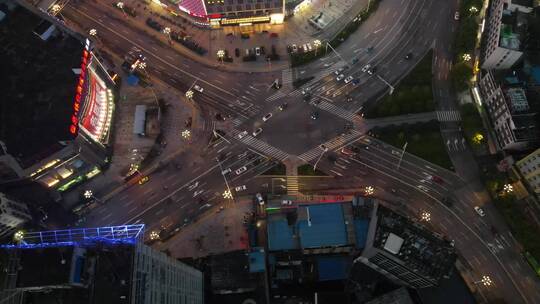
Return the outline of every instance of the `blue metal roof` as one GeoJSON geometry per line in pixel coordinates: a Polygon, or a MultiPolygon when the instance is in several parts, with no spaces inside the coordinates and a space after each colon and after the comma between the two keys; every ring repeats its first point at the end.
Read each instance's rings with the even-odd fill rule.
{"type": "Polygon", "coordinates": [[[347,244],[347,237],[342,208],[341,204],[325,204],[321,205],[303,205],[299,208],[309,208],[309,213],[310,223],[306,220],[299,221],[298,225],[301,247],[304,248],[314,248],[332,246],[339,246],[347,244]]]}
{"type": "Polygon", "coordinates": [[[298,247],[297,243],[293,237],[293,229],[288,225],[287,220],[282,218],[274,219],[273,220],[270,218],[267,225],[268,245],[269,250],[287,250],[299,248],[298,247]]]}
{"type": "Polygon", "coordinates": [[[350,259],[346,256],[321,256],[317,257],[318,265],[318,273],[319,281],[342,280],[347,278],[348,274],[347,268],[348,270],[351,263],[350,259]]]}
{"type": "Polygon", "coordinates": [[[369,220],[367,219],[355,219],[354,222],[355,231],[356,239],[356,247],[359,248],[364,248],[366,242],[369,225],[369,220]]]}
{"type": "Polygon", "coordinates": [[[249,253],[249,265],[250,271],[251,273],[258,272],[264,272],[265,270],[265,253],[263,248],[261,247],[255,247],[252,252],[249,253]]]}

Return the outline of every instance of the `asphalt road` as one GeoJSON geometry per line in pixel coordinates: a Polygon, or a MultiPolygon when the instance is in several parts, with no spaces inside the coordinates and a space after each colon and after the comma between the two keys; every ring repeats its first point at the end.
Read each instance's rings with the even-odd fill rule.
{"type": "MultiPolygon", "coordinates": [[[[150,175],[149,181],[142,185],[134,185],[119,193],[89,214],[85,226],[144,222],[149,224],[148,230],[181,225],[230,202],[221,196],[226,187],[221,170],[215,158],[224,154],[223,168],[231,168],[227,183],[232,187],[245,184],[248,190],[237,194],[249,196],[258,191],[268,191],[268,184],[255,177],[275,164],[268,157],[282,161],[291,155],[304,155],[304,160],[313,163],[320,155],[317,145],[342,132],[344,123],[352,121],[357,131],[329,148],[338,149],[341,145],[361,140],[365,125],[359,116],[352,114],[361,110],[365,103],[375,100],[390,89],[383,81],[394,83],[407,74],[431,47],[447,44],[451,35],[447,25],[452,23],[454,2],[425,0],[401,1],[382,1],[377,12],[361,26],[359,30],[338,49],[339,53],[299,69],[282,73],[227,73],[224,67],[208,67],[187,59],[155,37],[158,33],[145,34],[118,16],[117,12],[93,2],[84,2],[75,9],[69,6],[63,13],[68,19],[74,19],[86,29],[97,28],[101,43],[120,57],[136,45],[147,56],[147,71],[152,78],[168,84],[170,88],[185,92],[195,83],[204,88],[203,93],[195,92],[194,103],[226,115],[231,123],[226,130],[228,142],[222,139],[202,153],[198,146],[185,154],[200,154],[198,161],[181,154],[150,175]],[[316,76],[311,84],[312,102],[302,102],[301,92],[288,86],[277,92],[268,87],[275,78],[283,80],[288,73],[293,75],[289,82],[299,77],[316,76]],[[361,80],[357,86],[335,80],[334,70],[344,65],[349,65],[343,76],[351,75],[361,80]],[[240,140],[237,136],[240,131],[251,131],[262,125],[264,129],[259,138],[249,135],[240,140]],[[316,108],[326,113],[316,122],[311,122],[309,116],[316,108]],[[362,71],[362,67],[367,63],[378,68],[374,76],[362,71]],[[275,107],[284,102],[291,104],[290,109],[279,113],[275,107]],[[266,123],[261,122],[262,116],[270,111],[276,116],[266,123]],[[234,171],[245,166],[247,170],[237,176],[234,171]],[[408,61],[403,58],[410,51],[414,58],[408,61]],[[302,146],[309,151],[300,154],[302,146]],[[358,63],[352,65],[353,58],[358,58],[358,63]],[[348,94],[354,101],[345,101],[348,94]],[[366,47],[374,47],[368,54],[366,47]],[[178,170],[175,163],[179,163],[182,169],[178,170]]],[[[502,296],[510,303],[540,303],[538,280],[520,256],[514,239],[490,205],[484,206],[487,216],[480,218],[472,208],[479,201],[476,197],[478,189],[457,175],[408,154],[403,159],[400,169],[396,170],[398,157],[392,150],[400,151],[379,142],[367,149],[361,144],[361,152],[354,156],[340,156],[337,164],[322,156],[318,167],[336,177],[336,183],[314,179],[300,183],[304,191],[348,185],[360,189],[359,185],[374,185],[377,191],[395,190],[396,201],[402,201],[409,212],[426,211],[431,213],[432,225],[454,239],[461,254],[478,276],[490,275],[494,283],[490,288],[479,286],[480,292],[488,301],[502,296]],[[450,208],[440,202],[445,196],[454,199],[454,206],[450,208]],[[444,182],[436,183],[426,180],[427,175],[438,175],[444,182]],[[491,231],[492,225],[499,232],[496,236],[491,231]]],[[[436,51],[437,79],[444,80],[448,73],[448,52],[443,48],[436,51]]],[[[447,100],[448,109],[453,109],[449,89],[442,80],[436,97],[447,100]]],[[[460,130],[454,125],[450,126],[459,131],[450,138],[454,144],[460,130]]]]}

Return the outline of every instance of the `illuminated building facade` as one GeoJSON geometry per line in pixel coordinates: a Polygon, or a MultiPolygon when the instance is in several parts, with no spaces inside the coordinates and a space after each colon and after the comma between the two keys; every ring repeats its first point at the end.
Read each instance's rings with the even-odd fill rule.
{"type": "Polygon", "coordinates": [[[204,304],[203,273],[141,243],[144,232],[144,225],[134,225],[35,232],[25,233],[20,242],[0,246],[9,257],[10,263],[4,273],[8,288],[0,291],[0,298],[5,299],[11,296],[23,298],[18,303],[55,303],[108,304],[129,303],[133,304],[172,303],[204,304]]]}
{"type": "Polygon", "coordinates": [[[0,192],[0,238],[13,233],[16,228],[31,220],[32,218],[26,204],[22,203],[10,198],[4,194],[0,192]]]}
{"type": "Polygon", "coordinates": [[[184,0],[179,3],[179,8],[183,11],[191,15],[207,19],[212,27],[216,27],[230,25],[251,25],[257,23],[266,23],[279,24],[283,22],[285,11],[285,0],[184,0]]]}

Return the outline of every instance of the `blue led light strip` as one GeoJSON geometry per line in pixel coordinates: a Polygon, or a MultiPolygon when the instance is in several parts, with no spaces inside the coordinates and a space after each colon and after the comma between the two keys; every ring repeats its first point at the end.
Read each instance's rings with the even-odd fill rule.
{"type": "Polygon", "coordinates": [[[58,230],[35,232],[26,232],[22,241],[17,244],[0,244],[0,248],[30,248],[51,247],[88,245],[99,242],[105,242],[111,244],[133,244],[137,243],[144,233],[144,224],[139,224],[135,225],[129,225],[93,228],[82,228],[63,230],[58,230]]]}

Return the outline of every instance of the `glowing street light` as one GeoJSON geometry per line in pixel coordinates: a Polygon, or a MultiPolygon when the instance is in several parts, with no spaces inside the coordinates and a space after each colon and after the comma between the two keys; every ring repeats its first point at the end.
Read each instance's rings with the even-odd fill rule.
{"type": "Polygon", "coordinates": [[[97,34],[97,30],[95,29],[90,29],[89,31],[89,35],[92,36],[96,36],[97,34]]]}
{"type": "Polygon", "coordinates": [[[55,15],[59,13],[61,9],[61,6],[58,4],[56,4],[51,7],[51,12],[55,15]]]}
{"type": "Polygon", "coordinates": [[[481,133],[478,133],[474,134],[474,135],[472,139],[475,144],[480,144],[484,138],[484,137],[481,133]]]}
{"type": "Polygon", "coordinates": [[[366,195],[373,195],[374,191],[374,188],[371,186],[366,186],[364,191],[366,195]]]}
{"type": "Polygon", "coordinates": [[[421,213],[421,220],[424,221],[429,222],[431,219],[431,214],[428,212],[425,211],[421,213]]]}
{"type": "Polygon", "coordinates": [[[485,286],[490,286],[492,285],[492,281],[490,277],[486,275],[484,275],[480,281],[473,282],[476,284],[483,284],[485,286]]]}
{"type": "Polygon", "coordinates": [[[472,6],[469,8],[469,12],[473,14],[477,13],[478,12],[478,8],[474,7],[476,6],[472,6]]]}
{"type": "Polygon", "coordinates": [[[225,51],[221,49],[217,51],[217,56],[221,61],[223,64],[224,62],[225,51]]]}
{"type": "Polygon", "coordinates": [[[315,51],[315,55],[317,55],[318,50],[322,44],[322,42],[321,41],[317,39],[317,40],[314,41],[315,51]]]}
{"type": "Polygon", "coordinates": [[[469,61],[473,58],[472,57],[470,54],[466,53],[462,55],[463,60],[465,61],[469,61]]]}
{"type": "Polygon", "coordinates": [[[92,190],[86,190],[83,195],[85,195],[83,196],[87,199],[89,199],[93,197],[93,194],[92,190]]]}
{"type": "Polygon", "coordinates": [[[514,190],[512,185],[510,184],[505,184],[503,187],[504,192],[509,193],[513,192],[514,190]]]}
{"type": "Polygon", "coordinates": [[[182,131],[181,136],[182,134],[182,137],[186,139],[190,138],[191,134],[191,131],[186,129],[187,130],[182,131]]]}
{"type": "Polygon", "coordinates": [[[18,242],[21,242],[24,238],[24,231],[20,230],[16,232],[15,232],[14,236],[14,240],[18,242]]]}
{"type": "Polygon", "coordinates": [[[166,27],[163,29],[163,33],[167,35],[169,42],[171,39],[171,35],[170,37],[171,29],[170,27],[166,27]]]}
{"type": "Polygon", "coordinates": [[[224,190],[223,197],[226,199],[231,199],[233,198],[232,194],[230,190],[226,190],[225,192],[224,190]]]}
{"type": "Polygon", "coordinates": [[[192,90],[188,90],[185,94],[186,98],[190,99],[191,101],[192,97],[193,99],[194,93],[192,90]]]}
{"type": "Polygon", "coordinates": [[[127,17],[127,15],[124,9],[124,3],[122,2],[118,2],[116,5],[117,7],[121,9],[125,17],[127,17]]]}
{"type": "Polygon", "coordinates": [[[152,240],[156,240],[159,239],[159,233],[156,231],[151,231],[150,235],[150,239],[152,240]]]}

